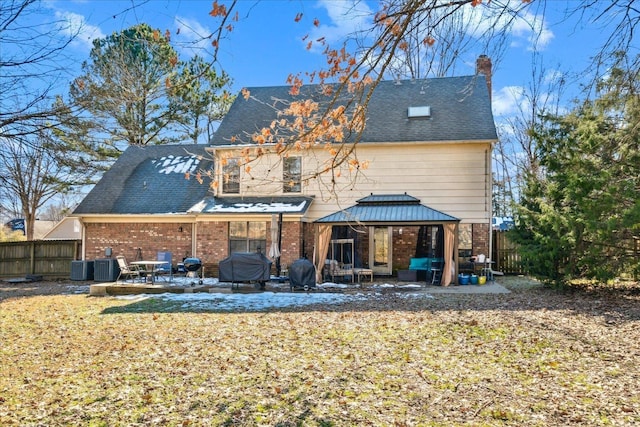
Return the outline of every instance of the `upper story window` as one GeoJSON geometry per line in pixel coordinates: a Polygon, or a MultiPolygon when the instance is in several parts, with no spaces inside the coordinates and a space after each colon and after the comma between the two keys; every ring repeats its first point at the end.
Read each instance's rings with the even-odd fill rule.
{"type": "Polygon", "coordinates": [[[236,194],[240,193],[240,167],[238,159],[234,158],[229,158],[225,164],[222,169],[222,184],[223,193],[232,194],[236,194]]]}
{"type": "Polygon", "coordinates": [[[301,175],[302,157],[288,157],[283,159],[283,193],[301,193],[301,175]]]}

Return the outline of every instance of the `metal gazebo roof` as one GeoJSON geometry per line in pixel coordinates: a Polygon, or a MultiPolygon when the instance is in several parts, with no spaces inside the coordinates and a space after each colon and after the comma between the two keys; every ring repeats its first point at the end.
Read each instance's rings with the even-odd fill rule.
{"type": "Polygon", "coordinates": [[[459,222],[460,219],[421,204],[418,198],[406,194],[395,194],[371,195],[357,200],[357,204],[340,211],[330,214],[315,221],[317,223],[340,223],[349,222],[372,223],[430,223],[459,222]]]}

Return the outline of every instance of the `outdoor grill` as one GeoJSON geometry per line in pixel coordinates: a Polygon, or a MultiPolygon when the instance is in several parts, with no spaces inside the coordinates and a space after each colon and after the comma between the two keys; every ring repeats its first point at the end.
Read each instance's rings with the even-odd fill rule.
{"type": "Polygon", "coordinates": [[[288,272],[289,276],[290,288],[291,291],[302,289],[306,291],[316,287],[316,272],[315,267],[312,262],[304,258],[296,260],[293,264],[290,265],[288,272]]]}
{"type": "Polygon", "coordinates": [[[195,272],[199,271],[202,266],[202,261],[198,258],[185,258],[183,262],[185,270],[188,272],[195,272]]]}
{"type": "MultiPolygon", "coordinates": [[[[193,257],[183,259],[183,268],[186,273],[186,277],[193,278],[199,278],[199,284],[203,284],[203,278],[199,272],[202,267],[202,263],[200,259],[193,257]]],[[[191,284],[194,285],[194,283],[191,284]]]]}
{"type": "Polygon", "coordinates": [[[258,282],[260,289],[265,289],[266,282],[270,280],[270,273],[272,262],[263,253],[242,253],[236,252],[219,262],[219,282],[231,282],[232,286],[241,282],[258,282]]]}

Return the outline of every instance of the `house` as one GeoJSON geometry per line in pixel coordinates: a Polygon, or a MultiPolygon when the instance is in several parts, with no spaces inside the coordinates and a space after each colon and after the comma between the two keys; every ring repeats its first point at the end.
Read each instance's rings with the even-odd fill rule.
{"type": "Polygon", "coordinates": [[[78,218],[70,217],[66,217],[55,223],[52,228],[45,233],[42,237],[42,240],[79,240],[82,238],[81,229],[82,229],[81,224],[78,218]]]}
{"type": "Polygon", "coordinates": [[[298,96],[291,95],[289,86],[248,88],[248,96],[238,96],[209,145],[172,145],[128,148],[71,215],[82,223],[84,258],[101,258],[109,247],[116,256],[152,258],[159,251],[171,251],[175,258],[200,257],[209,275],[215,274],[219,262],[231,253],[260,251],[277,259],[276,269],[285,268],[300,257],[309,257],[322,270],[327,259],[371,270],[378,275],[392,275],[408,266],[412,257],[436,257],[444,259],[443,284],[454,282],[459,257],[490,253],[492,150],[497,138],[490,101],[491,61],[483,55],[477,61],[478,74],[468,76],[398,81],[381,81],[375,88],[366,113],[366,124],[356,148],[357,158],[368,162],[368,168],[354,169],[345,164],[320,179],[309,179],[334,155],[321,144],[282,156],[269,143],[260,147],[264,154],[249,165],[241,166],[243,154],[257,147],[245,138],[273,122],[290,101],[318,95],[318,86],[306,85],[298,96]]]}

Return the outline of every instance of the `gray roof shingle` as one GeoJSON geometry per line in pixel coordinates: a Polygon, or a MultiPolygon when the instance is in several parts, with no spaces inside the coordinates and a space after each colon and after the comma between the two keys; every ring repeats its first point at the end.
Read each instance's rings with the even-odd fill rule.
{"type": "MultiPolygon", "coordinates": [[[[377,85],[369,103],[366,126],[361,139],[362,143],[379,142],[449,141],[496,141],[497,137],[486,80],[482,74],[473,76],[451,77],[397,81],[382,81],[377,85]],[[431,118],[407,118],[408,107],[430,106],[431,118]]],[[[327,98],[319,94],[319,85],[308,85],[301,88],[300,95],[294,96],[289,94],[290,86],[260,87],[248,88],[252,97],[245,100],[243,96],[238,96],[210,143],[214,145],[230,145],[234,136],[248,142],[248,135],[264,127],[268,127],[277,116],[278,111],[283,109],[291,101],[311,98],[321,103],[327,102],[327,98]]]]}
{"type": "MultiPolygon", "coordinates": [[[[404,81],[383,81],[378,84],[369,103],[366,126],[361,139],[361,143],[440,141],[496,141],[497,137],[486,82],[483,75],[404,81]],[[432,117],[412,119],[407,117],[408,107],[430,106],[432,117]]],[[[192,176],[199,170],[210,170],[213,166],[211,156],[205,151],[206,145],[162,145],[143,147],[129,147],[106,173],[73,212],[78,215],[93,214],[159,214],[186,213],[191,208],[209,199],[209,208],[224,206],[225,201],[213,202],[206,182],[201,183],[193,177],[187,181],[185,173],[190,172],[192,176]]],[[[301,95],[294,97],[289,94],[290,86],[250,88],[251,96],[247,101],[241,95],[237,98],[211,141],[212,145],[230,145],[232,136],[244,136],[269,125],[277,116],[277,112],[293,99],[315,98],[321,102],[326,102],[326,98],[319,94],[319,85],[302,86],[301,95]]],[[[372,221],[388,220],[393,217],[426,221],[451,221],[456,219],[418,204],[396,203],[393,212],[402,209],[402,214],[392,213],[391,205],[384,206],[368,205],[365,197],[362,202],[350,209],[350,213],[372,221]]],[[[301,210],[308,208],[309,200],[301,210]]],[[[335,222],[345,221],[335,217],[335,222]]]]}
{"type": "Polygon", "coordinates": [[[199,170],[209,170],[213,165],[209,154],[205,152],[205,145],[162,145],[143,147],[130,146],[117,160],[74,211],[74,214],[155,214],[184,213],[195,204],[210,194],[207,182],[199,183],[194,175],[199,170]],[[186,178],[187,171],[191,174],[191,179],[186,178]]]}

